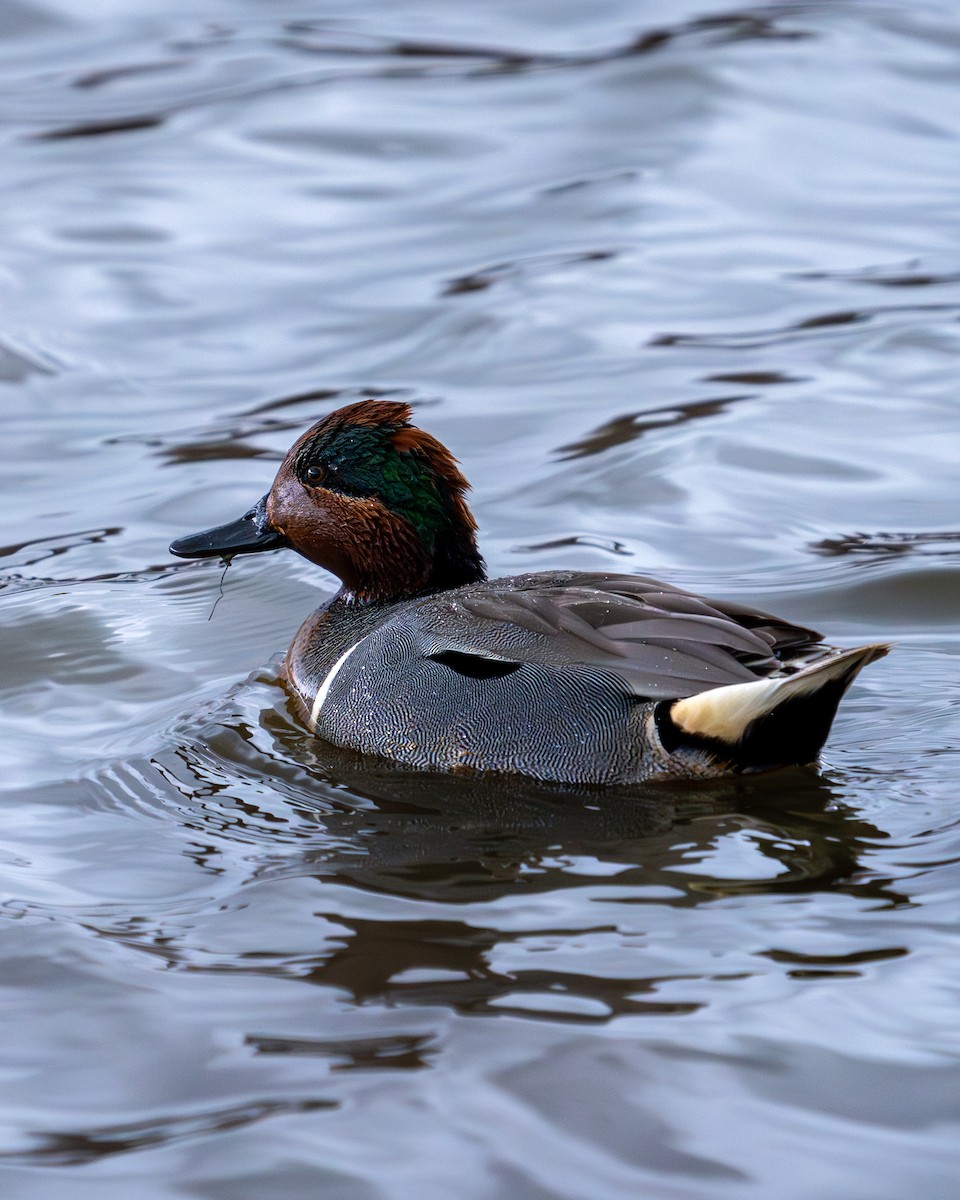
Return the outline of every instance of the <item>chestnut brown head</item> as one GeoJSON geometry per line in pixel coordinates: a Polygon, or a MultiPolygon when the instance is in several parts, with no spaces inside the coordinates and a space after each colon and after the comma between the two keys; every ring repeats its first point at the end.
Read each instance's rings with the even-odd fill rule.
{"type": "Polygon", "coordinates": [[[173,542],[171,552],[182,557],[226,556],[288,546],[340,577],[349,598],[364,602],[393,600],[423,592],[440,590],[484,579],[484,567],[475,542],[476,525],[463,497],[468,485],[452,456],[436,439],[411,425],[411,408],[403,402],[366,400],[345,407],[325,417],[303,434],[289,451],[267,496],[239,521],[173,542]]]}

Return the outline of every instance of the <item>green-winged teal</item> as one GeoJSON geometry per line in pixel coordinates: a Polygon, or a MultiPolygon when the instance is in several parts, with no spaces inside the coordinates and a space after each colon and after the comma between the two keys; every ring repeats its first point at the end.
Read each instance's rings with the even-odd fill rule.
{"type": "Polygon", "coordinates": [[[509,772],[557,782],[630,783],[665,777],[709,777],[808,763],[817,757],[844,692],[863,666],[888,652],[882,643],[841,651],[825,646],[817,633],[736,603],[710,600],[643,576],[560,570],[488,580],[475,538],[476,524],[463,498],[468,485],[451,454],[435,438],[413,426],[408,404],[367,399],[332,412],[302,435],[289,451],[268,494],[238,521],[174,541],[170,551],[183,558],[225,556],[289,547],[340,577],[342,589],[303,623],[286,656],[285,674],[316,734],[336,744],[422,768],[509,772]]]}

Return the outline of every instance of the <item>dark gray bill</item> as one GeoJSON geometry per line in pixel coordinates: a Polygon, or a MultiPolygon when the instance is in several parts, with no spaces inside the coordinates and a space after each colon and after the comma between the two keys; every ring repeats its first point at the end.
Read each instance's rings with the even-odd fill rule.
{"type": "Polygon", "coordinates": [[[266,495],[239,520],[175,540],[169,547],[170,553],[183,558],[228,557],[239,554],[256,553],[288,546],[287,540],[270,523],[266,510],[266,495]]]}

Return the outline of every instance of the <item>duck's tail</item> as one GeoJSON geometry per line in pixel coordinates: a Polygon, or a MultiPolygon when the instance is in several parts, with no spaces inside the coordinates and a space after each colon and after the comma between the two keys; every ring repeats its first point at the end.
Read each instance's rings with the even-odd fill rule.
{"type": "Polygon", "coordinates": [[[802,765],[815,760],[829,732],[840,700],[862,667],[889,653],[890,644],[872,644],[830,655],[801,668],[793,674],[712,689],[684,699],[661,702],[656,711],[657,728],[664,748],[671,754],[704,756],[716,763],[725,763],[729,771],[755,772],[788,765],[802,765]]]}

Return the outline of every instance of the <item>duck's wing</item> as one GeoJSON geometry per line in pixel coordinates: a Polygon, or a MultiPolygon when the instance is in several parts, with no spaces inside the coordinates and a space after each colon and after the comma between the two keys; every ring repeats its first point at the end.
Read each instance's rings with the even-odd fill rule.
{"type": "Polygon", "coordinates": [[[681,698],[716,687],[763,678],[823,647],[816,632],[740,605],[710,600],[646,577],[577,574],[568,576],[519,577],[420,600],[403,614],[406,631],[414,633],[419,653],[462,673],[485,677],[505,674],[525,663],[615,676],[634,695],[652,699],[681,698]]]}

